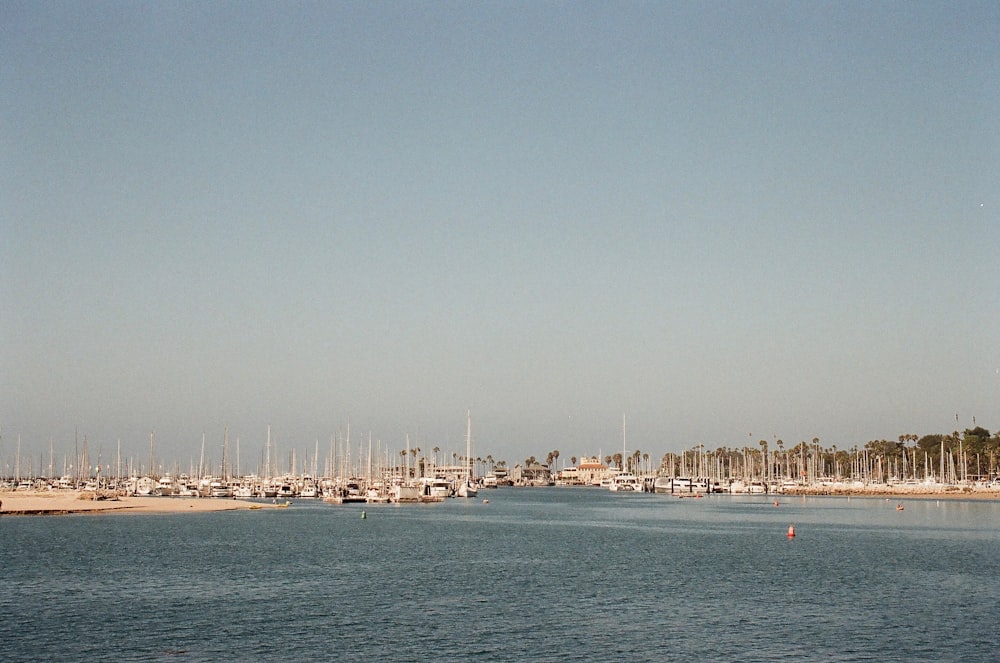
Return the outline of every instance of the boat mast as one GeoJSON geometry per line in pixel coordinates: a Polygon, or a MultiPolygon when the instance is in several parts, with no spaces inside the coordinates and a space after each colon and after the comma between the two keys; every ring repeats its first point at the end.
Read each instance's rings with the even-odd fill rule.
{"type": "Polygon", "coordinates": [[[467,415],[467,482],[471,485],[473,474],[473,468],[471,454],[471,410],[467,410],[467,415]]]}
{"type": "Polygon", "coordinates": [[[265,472],[268,479],[272,478],[271,469],[270,453],[271,447],[271,427],[269,423],[267,426],[266,458],[266,467],[265,472]]]}

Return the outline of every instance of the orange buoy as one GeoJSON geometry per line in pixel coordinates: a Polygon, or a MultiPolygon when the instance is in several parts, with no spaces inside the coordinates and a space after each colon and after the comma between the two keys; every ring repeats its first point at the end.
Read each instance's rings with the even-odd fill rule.
{"type": "Polygon", "coordinates": [[[794,538],[796,534],[795,533],[794,525],[790,524],[787,531],[787,537],[790,538],[794,538]]]}

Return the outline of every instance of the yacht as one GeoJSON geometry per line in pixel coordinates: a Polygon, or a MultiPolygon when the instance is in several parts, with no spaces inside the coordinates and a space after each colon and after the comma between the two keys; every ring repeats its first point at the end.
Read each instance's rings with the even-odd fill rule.
{"type": "Polygon", "coordinates": [[[642,484],[635,474],[627,473],[621,473],[614,477],[609,487],[612,492],[642,492],[642,484]]]}

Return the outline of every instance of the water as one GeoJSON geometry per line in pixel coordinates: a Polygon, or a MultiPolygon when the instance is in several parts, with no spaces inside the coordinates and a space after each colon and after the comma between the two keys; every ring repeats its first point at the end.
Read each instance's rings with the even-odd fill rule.
{"type": "Polygon", "coordinates": [[[99,515],[0,519],[0,660],[233,661],[340,660],[593,661],[775,661],[995,661],[1000,659],[1000,502],[906,499],[904,512],[883,499],[789,498],[775,509],[772,498],[715,496],[695,500],[578,488],[481,490],[480,498],[427,505],[337,505],[300,501],[289,509],[177,515],[99,515]],[[784,536],[789,523],[796,524],[796,539],[784,536]]]}

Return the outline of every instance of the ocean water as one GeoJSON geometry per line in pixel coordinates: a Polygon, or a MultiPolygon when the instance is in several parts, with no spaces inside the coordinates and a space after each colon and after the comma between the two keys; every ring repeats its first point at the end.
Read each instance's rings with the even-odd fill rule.
{"type": "Polygon", "coordinates": [[[334,505],[301,500],[288,509],[177,515],[102,515],[0,518],[0,660],[229,661],[777,661],[1000,661],[1000,502],[922,499],[895,501],[852,498],[791,498],[719,496],[689,499],[578,488],[481,490],[479,498],[426,505],[334,505]],[[785,536],[793,522],[798,536],[785,536]]]}

